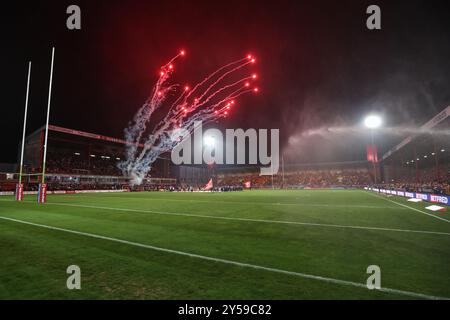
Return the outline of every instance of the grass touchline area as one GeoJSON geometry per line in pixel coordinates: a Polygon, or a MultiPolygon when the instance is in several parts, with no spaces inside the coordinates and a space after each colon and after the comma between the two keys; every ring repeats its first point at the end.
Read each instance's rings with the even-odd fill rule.
{"type": "MultiPolygon", "coordinates": [[[[73,230],[33,223],[26,221],[4,217],[0,216],[1,219],[48,229],[59,231],[66,232],[98,239],[122,243],[123,244],[159,251],[200,259],[227,264],[235,265],[240,267],[244,267],[285,274],[304,278],[333,283],[342,285],[358,287],[367,289],[366,284],[349,281],[302,273],[284,270],[256,265],[234,261],[218,258],[205,256],[191,253],[168,249],[121,239],[114,238],[73,230]]],[[[381,292],[393,293],[424,299],[437,300],[450,299],[448,298],[432,296],[419,293],[405,291],[401,290],[382,287],[381,289],[375,289],[381,292]]]]}
{"type": "Polygon", "coordinates": [[[432,217],[446,222],[450,224],[450,220],[434,215],[430,213],[425,212],[409,206],[397,202],[386,198],[382,196],[374,194],[369,192],[369,194],[370,194],[376,197],[381,198],[387,201],[394,203],[398,205],[409,209],[432,217]]]}
{"type": "Polygon", "coordinates": [[[286,221],[275,220],[253,219],[242,218],[205,215],[201,215],[190,213],[166,212],[147,210],[141,210],[122,208],[104,207],[100,206],[82,205],[55,202],[47,203],[47,205],[53,205],[68,206],[73,207],[88,208],[104,210],[108,210],[128,212],[136,212],[157,214],[166,215],[170,215],[211,219],[219,219],[241,221],[264,223],[270,223],[289,224],[303,226],[331,227],[334,228],[345,228],[365,230],[392,231],[390,232],[405,232],[429,234],[443,235],[450,236],[450,233],[442,232],[418,230],[398,229],[393,228],[371,227],[344,225],[313,223],[304,222],[286,221]]]}
{"type": "MultiPolygon", "coordinates": [[[[361,190],[252,190],[240,192],[209,193],[145,192],[130,193],[49,195],[47,204],[37,204],[35,196],[27,195],[24,202],[15,202],[12,197],[0,198],[0,299],[406,299],[443,299],[450,296],[450,278],[447,271],[450,261],[450,224],[417,212],[424,210],[425,203],[409,203],[403,198],[388,199],[375,196],[361,190]],[[66,268],[72,265],[80,266],[82,290],[68,290],[66,268]],[[367,268],[376,265],[381,271],[381,290],[368,290],[365,284],[370,275],[367,268]],[[398,203],[387,208],[386,200],[398,203]]],[[[438,212],[431,215],[447,220],[448,212],[438,212]]]]}

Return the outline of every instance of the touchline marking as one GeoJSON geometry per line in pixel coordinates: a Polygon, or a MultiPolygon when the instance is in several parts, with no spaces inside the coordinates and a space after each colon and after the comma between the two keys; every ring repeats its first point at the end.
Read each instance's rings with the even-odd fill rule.
{"type": "MultiPolygon", "coordinates": [[[[46,225],[0,216],[0,219],[33,226],[89,237],[99,239],[120,243],[143,248],[184,256],[231,265],[250,268],[254,269],[295,276],[302,278],[316,280],[324,282],[361,288],[368,290],[366,284],[320,276],[274,268],[239,262],[225,259],[217,258],[186,252],[170,249],[134,242],[100,235],[46,225]]],[[[387,293],[408,296],[415,298],[435,300],[448,300],[449,298],[429,295],[413,292],[383,287],[375,290],[387,293]]]]}
{"type": "Polygon", "coordinates": [[[370,193],[368,190],[369,194],[370,194],[378,198],[380,198],[390,202],[394,203],[398,205],[415,211],[440,220],[450,223],[450,220],[434,215],[423,211],[406,205],[389,199],[383,197],[376,194],[370,193]]]}
{"type": "Polygon", "coordinates": [[[235,221],[255,222],[260,223],[288,224],[292,225],[309,226],[352,229],[381,231],[402,232],[413,233],[430,234],[450,236],[450,233],[444,232],[432,231],[414,230],[390,228],[356,226],[314,223],[304,222],[286,221],[274,220],[258,219],[242,218],[232,217],[214,216],[194,214],[147,210],[131,209],[108,207],[86,205],[68,204],[67,203],[47,202],[47,204],[65,206],[86,208],[106,210],[129,212],[145,213],[149,213],[163,215],[168,215],[200,218],[211,219],[215,219],[235,221]]]}

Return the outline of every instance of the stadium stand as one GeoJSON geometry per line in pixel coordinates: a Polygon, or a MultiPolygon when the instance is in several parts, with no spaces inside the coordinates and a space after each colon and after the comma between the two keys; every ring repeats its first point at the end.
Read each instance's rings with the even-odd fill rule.
{"type": "MultiPolygon", "coordinates": [[[[192,191],[201,190],[212,177],[214,184],[214,190],[225,191],[241,190],[245,184],[254,188],[282,188],[286,189],[317,188],[362,188],[368,186],[408,191],[450,195],[450,120],[450,105],[417,130],[410,129],[412,133],[386,153],[376,165],[377,169],[378,183],[374,184],[373,164],[369,161],[359,161],[336,163],[292,164],[283,166],[275,176],[259,176],[259,166],[246,167],[234,166],[194,166],[184,165],[176,166],[171,164],[170,155],[166,155],[157,160],[144,184],[133,189],[140,191],[164,190],[179,191],[192,191]]],[[[49,191],[66,190],[111,190],[130,189],[127,178],[123,176],[117,165],[124,157],[126,141],[119,139],[51,125],[49,129],[49,145],[47,161],[47,182],[49,191]]],[[[26,137],[25,154],[25,190],[37,190],[42,166],[44,132],[43,127],[26,137]]],[[[0,191],[14,191],[18,179],[17,166],[0,165],[0,191]]]]}
{"type": "MultiPolygon", "coordinates": [[[[129,187],[128,181],[117,167],[118,162],[122,160],[124,156],[126,141],[106,136],[50,125],[49,129],[46,179],[49,191],[62,190],[115,190],[129,187]]],[[[25,189],[30,191],[37,190],[41,175],[43,155],[44,127],[42,127],[26,137],[24,156],[25,189]]],[[[153,167],[151,173],[145,181],[146,185],[156,188],[160,186],[174,185],[176,181],[171,175],[169,159],[160,158],[153,167]]],[[[0,191],[13,191],[18,178],[17,170],[7,172],[0,175],[0,191]]]]}
{"type": "Polygon", "coordinates": [[[243,172],[233,173],[222,173],[218,175],[218,185],[241,185],[246,182],[250,182],[251,188],[352,188],[363,187],[371,184],[372,178],[369,170],[370,166],[368,162],[363,161],[361,162],[326,163],[320,164],[300,164],[287,166],[286,169],[273,176],[260,176],[258,172],[248,173],[243,172]]]}
{"type": "Polygon", "coordinates": [[[425,192],[450,195],[450,141],[449,137],[450,133],[450,106],[449,106],[430,120],[409,136],[407,137],[383,156],[381,162],[381,166],[383,173],[383,182],[380,187],[394,188],[408,191],[425,192]]]}

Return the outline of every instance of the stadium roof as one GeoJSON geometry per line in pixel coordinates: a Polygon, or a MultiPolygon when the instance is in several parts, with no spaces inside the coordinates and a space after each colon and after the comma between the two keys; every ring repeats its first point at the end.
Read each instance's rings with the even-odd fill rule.
{"type": "Polygon", "coordinates": [[[441,123],[446,119],[450,117],[450,106],[449,106],[435,116],[419,128],[419,133],[414,134],[409,136],[396,145],[383,155],[382,162],[398,151],[404,147],[412,141],[418,136],[422,134],[427,132],[441,123]]]}
{"type": "MultiPolygon", "coordinates": [[[[88,132],[72,129],[62,127],[54,125],[49,125],[49,131],[58,132],[76,136],[94,139],[97,140],[116,143],[121,144],[133,144],[124,140],[116,138],[88,132]]],[[[27,136],[29,137],[34,135],[40,132],[45,129],[45,126],[43,126],[38,129],[29,135],[27,136]]],[[[143,147],[143,144],[138,144],[139,147],[143,147]]]]}

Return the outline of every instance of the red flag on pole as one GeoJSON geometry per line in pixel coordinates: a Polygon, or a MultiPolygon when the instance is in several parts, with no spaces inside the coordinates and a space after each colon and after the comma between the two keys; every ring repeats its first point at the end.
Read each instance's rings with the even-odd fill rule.
{"type": "Polygon", "coordinates": [[[205,184],[204,191],[206,191],[211,190],[213,187],[213,182],[212,177],[206,185],[205,184]]]}
{"type": "Polygon", "coordinates": [[[367,145],[366,149],[367,151],[367,161],[371,162],[376,163],[378,162],[377,151],[377,147],[374,145],[367,145]]]}

